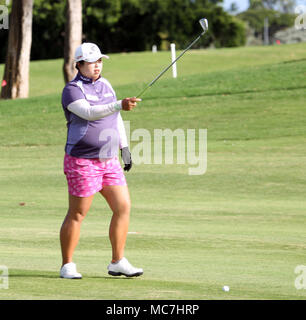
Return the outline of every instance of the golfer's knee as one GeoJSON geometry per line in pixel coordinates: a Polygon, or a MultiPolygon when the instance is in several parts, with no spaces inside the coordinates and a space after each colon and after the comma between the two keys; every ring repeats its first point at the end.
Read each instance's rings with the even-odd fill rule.
{"type": "Polygon", "coordinates": [[[79,211],[72,210],[68,210],[68,212],[67,216],[72,220],[76,222],[77,222],[81,223],[85,217],[87,213],[87,212],[79,210],[79,211]]]}
{"type": "Polygon", "coordinates": [[[129,216],[131,207],[131,204],[129,200],[127,200],[123,202],[118,207],[113,213],[119,216],[129,216]]]}

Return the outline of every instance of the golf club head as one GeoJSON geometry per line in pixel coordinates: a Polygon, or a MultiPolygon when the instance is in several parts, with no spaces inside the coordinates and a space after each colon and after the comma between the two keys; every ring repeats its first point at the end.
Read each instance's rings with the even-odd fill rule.
{"type": "Polygon", "coordinates": [[[203,35],[208,29],[208,20],[204,18],[203,18],[199,20],[199,22],[203,30],[203,35]]]}

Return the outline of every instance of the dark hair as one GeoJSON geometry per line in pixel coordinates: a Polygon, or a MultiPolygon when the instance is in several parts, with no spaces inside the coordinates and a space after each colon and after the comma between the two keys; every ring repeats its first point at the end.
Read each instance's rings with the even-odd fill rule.
{"type": "Polygon", "coordinates": [[[79,61],[78,61],[75,66],[77,70],[79,70],[78,63],[80,63],[80,65],[83,65],[85,61],[83,60],[79,61]]]}

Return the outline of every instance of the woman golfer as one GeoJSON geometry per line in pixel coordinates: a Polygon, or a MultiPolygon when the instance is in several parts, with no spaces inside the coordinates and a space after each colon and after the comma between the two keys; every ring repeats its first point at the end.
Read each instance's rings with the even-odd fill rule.
{"type": "Polygon", "coordinates": [[[73,261],[73,254],[79,240],[81,224],[91,205],[95,193],[99,192],[106,200],[113,214],[110,224],[109,235],[112,248],[112,260],[107,268],[110,275],[116,276],[123,275],[130,277],[142,275],[144,270],[132,266],[124,256],[124,249],[129,225],[130,205],[129,193],[124,174],[117,156],[119,147],[121,151],[121,155],[127,171],[131,168],[132,164],[123,122],[119,110],[131,111],[141,99],[129,98],[118,101],[111,85],[106,79],[100,76],[103,64],[102,59],[109,57],[101,53],[100,49],[94,43],[83,43],[75,52],[76,66],[79,72],[75,78],[65,86],[62,95],[62,104],[67,121],[67,138],[64,161],[64,172],[68,181],[69,203],[69,208],[60,231],[60,237],[62,256],[62,266],[60,272],[61,278],[79,279],[83,276],[77,272],[76,265],[73,261]]]}

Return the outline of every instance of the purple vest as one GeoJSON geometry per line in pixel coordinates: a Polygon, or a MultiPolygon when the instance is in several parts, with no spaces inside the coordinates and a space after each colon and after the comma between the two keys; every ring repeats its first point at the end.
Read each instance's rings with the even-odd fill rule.
{"type": "Polygon", "coordinates": [[[117,124],[119,111],[98,120],[92,121],[85,120],[81,118],[67,109],[68,104],[80,99],[86,99],[91,106],[108,104],[117,101],[116,95],[110,83],[105,79],[101,77],[94,82],[90,79],[78,73],[76,77],[65,86],[62,93],[62,104],[67,122],[67,139],[65,149],[66,153],[74,157],[83,158],[112,158],[118,154],[119,138],[119,133],[117,124]],[[118,147],[114,148],[114,143],[118,147]],[[103,155],[101,152],[103,149],[103,155]]]}

